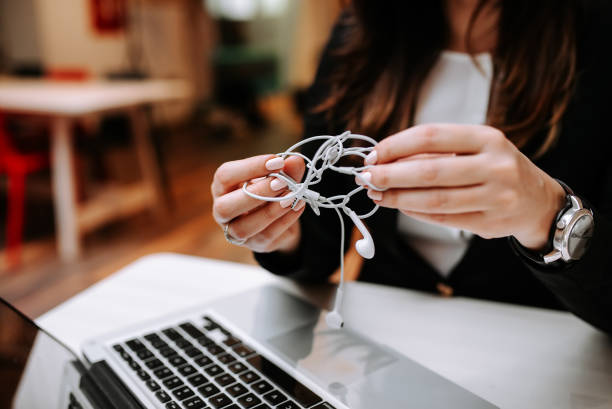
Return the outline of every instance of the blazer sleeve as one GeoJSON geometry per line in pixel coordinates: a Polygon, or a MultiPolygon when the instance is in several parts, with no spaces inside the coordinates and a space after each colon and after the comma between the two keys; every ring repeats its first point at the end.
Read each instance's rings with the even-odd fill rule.
{"type": "MultiPolygon", "coordinates": [[[[352,229],[352,221],[342,212],[345,227],[344,238],[345,247],[340,250],[340,221],[335,209],[321,209],[319,217],[308,207],[300,218],[301,232],[301,242],[295,253],[289,255],[278,252],[264,253],[254,253],[255,258],[262,267],[273,273],[304,281],[323,281],[339,267],[341,258],[348,248],[352,229]]],[[[334,28],[322,55],[315,79],[306,96],[306,113],[304,117],[304,129],[303,138],[319,135],[336,134],[343,131],[342,125],[336,126],[330,123],[325,112],[313,112],[313,108],[323,101],[329,91],[328,77],[334,64],[332,51],[340,44],[345,31],[342,15],[334,28]]],[[[332,196],[346,190],[347,183],[355,184],[352,178],[326,171],[321,182],[315,187],[323,196],[332,196]]],[[[306,144],[302,153],[311,158],[318,147],[316,143],[306,144]]]]}
{"type": "MultiPolygon", "coordinates": [[[[580,180],[576,179],[571,182],[564,180],[564,176],[553,175],[568,183],[578,196],[591,203],[594,215],[594,231],[589,248],[582,259],[557,267],[546,267],[532,261],[513,246],[515,251],[523,262],[540,281],[574,314],[596,327],[612,335],[612,163],[609,158],[612,153],[611,145],[605,141],[612,136],[609,123],[610,107],[608,102],[612,89],[610,74],[612,70],[612,57],[605,51],[611,35],[608,26],[609,19],[612,15],[612,7],[606,4],[596,13],[590,13],[584,25],[586,29],[582,41],[583,46],[580,55],[586,60],[585,69],[580,72],[577,102],[582,113],[579,125],[568,123],[567,127],[571,133],[562,136],[592,146],[590,157],[576,158],[568,166],[567,177],[582,171],[580,180]],[[590,191],[587,196],[581,196],[581,190],[590,191]]],[[[566,157],[557,159],[564,162],[573,153],[568,151],[566,157]]]]}

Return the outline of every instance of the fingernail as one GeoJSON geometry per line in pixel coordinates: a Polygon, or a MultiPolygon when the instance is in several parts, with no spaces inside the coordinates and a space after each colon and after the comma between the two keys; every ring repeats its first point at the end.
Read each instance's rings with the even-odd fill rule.
{"type": "Polygon", "coordinates": [[[366,157],[364,163],[367,165],[372,165],[376,164],[377,160],[377,152],[376,150],[372,150],[366,157]]]}
{"type": "Polygon", "coordinates": [[[260,177],[252,179],[251,180],[250,182],[253,183],[253,184],[265,179],[267,178],[264,176],[262,177],[260,177]]]}
{"type": "Polygon", "coordinates": [[[367,196],[373,200],[382,200],[383,195],[382,192],[369,189],[367,192],[367,196]]]}
{"type": "Polygon", "coordinates": [[[265,164],[266,168],[269,170],[279,170],[283,168],[284,166],[284,159],[280,157],[275,157],[275,158],[268,160],[265,164]]]}
{"type": "Polygon", "coordinates": [[[282,208],[286,208],[289,207],[293,203],[294,199],[287,199],[280,201],[280,205],[282,208]]]}
{"type": "Polygon", "coordinates": [[[287,182],[285,180],[277,178],[274,178],[270,183],[270,188],[274,191],[278,191],[282,189],[287,186],[287,182]]]}
{"type": "Polygon", "coordinates": [[[370,172],[362,172],[357,176],[356,177],[356,182],[358,185],[362,185],[366,183],[364,182],[368,182],[368,184],[371,180],[372,176],[370,172]]]}
{"type": "Polygon", "coordinates": [[[300,199],[299,203],[292,209],[296,212],[300,210],[305,206],[305,202],[301,200],[300,199]]]}

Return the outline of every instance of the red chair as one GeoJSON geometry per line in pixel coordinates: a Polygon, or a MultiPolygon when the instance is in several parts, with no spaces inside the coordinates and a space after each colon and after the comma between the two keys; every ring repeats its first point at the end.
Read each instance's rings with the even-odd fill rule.
{"type": "Polygon", "coordinates": [[[6,173],[8,181],[8,197],[7,216],[6,235],[7,263],[10,269],[19,265],[21,260],[21,248],[24,220],[25,196],[25,187],[27,175],[45,168],[49,166],[49,158],[47,153],[20,153],[13,145],[9,134],[5,125],[4,116],[0,112],[0,174],[6,173]]]}

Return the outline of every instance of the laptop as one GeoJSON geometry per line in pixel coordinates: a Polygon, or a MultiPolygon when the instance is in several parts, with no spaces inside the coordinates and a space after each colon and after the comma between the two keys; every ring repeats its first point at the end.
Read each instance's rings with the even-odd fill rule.
{"type": "Polygon", "coordinates": [[[84,343],[80,357],[5,301],[0,302],[0,380],[3,386],[0,393],[0,408],[21,409],[138,409],[147,408],[170,409],[370,409],[380,408],[391,409],[491,409],[495,406],[393,350],[349,329],[331,329],[326,324],[324,311],[276,286],[266,286],[112,333],[84,343]]]}

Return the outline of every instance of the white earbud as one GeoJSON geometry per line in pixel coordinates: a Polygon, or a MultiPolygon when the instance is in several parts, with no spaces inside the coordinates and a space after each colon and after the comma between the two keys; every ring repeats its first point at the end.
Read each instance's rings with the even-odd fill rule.
{"type": "Polygon", "coordinates": [[[363,257],[367,259],[373,258],[375,254],[375,247],[374,242],[369,232],[360,218],[356,214],[352,209],[348,214],[353,222],[363,236],[363,239],[358,240],[355,247],[358,253],[363,257]]]}
{"type": "Polygon", "coordinates": [[[343,319],[339,311],[342,303],[343,293],[342,285],[340,285],[337,290],[336,294],[336,298],[334,303],[334,307],[332,311],[328,312],[325,319],[328,326],[332,328],[339,329],[343,327],[344,323],[343,319]]]}

